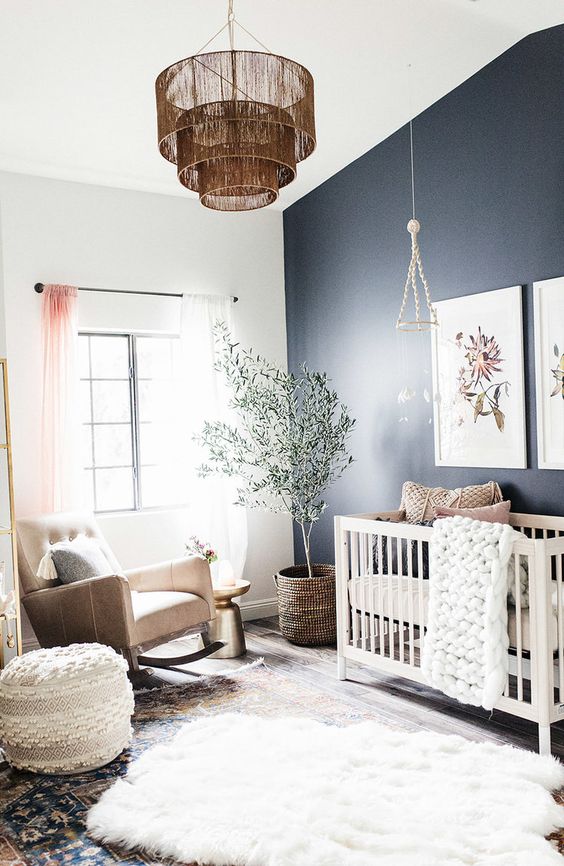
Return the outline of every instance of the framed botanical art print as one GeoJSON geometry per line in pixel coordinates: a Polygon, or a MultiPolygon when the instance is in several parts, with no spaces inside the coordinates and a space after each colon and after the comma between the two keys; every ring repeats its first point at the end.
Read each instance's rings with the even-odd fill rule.
{"type": "Polygon", "coordinates": [[[564,277],[534,283],[535,347],[538,465],[540,469],[564,469],[564,277]]]}
{"type": "Polygon", "coordinates": [[[522,306],[521,287],[516,286],[447,300],[435,304],[439,323],[433,338],[433,375],[436,465],[508,468],[527,468],[525,421],[522,306]]]}

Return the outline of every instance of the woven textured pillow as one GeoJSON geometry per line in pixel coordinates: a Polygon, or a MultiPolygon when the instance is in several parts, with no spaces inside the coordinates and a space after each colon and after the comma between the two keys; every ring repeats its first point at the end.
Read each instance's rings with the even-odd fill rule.
{"type": "Polygon", "coordinates": [[[492,481],[482,485],[472,485],[452,490],[441,488],[430,488],[412,481],[408,481],[403,484],[400,509],[405,510],[407,523],[417,523],[421,521],[431,521],[434,517],[433,508],[438,507],[465,508],[477,508],[492,505],[503,500],[503,496],[499,486],[496,482],[492,481]]]}
{"type": "Polygon", "coordinates": [[[51,555],[58,577],[63,584],[67,584],[97,576],[111,574],[113,570],[103,552],[95,540],[83,535],[79,535],[72,541],[59,542],[51,548],[51,555]]]}
{"type": "Polygon", "coordinates": [[[461,516],[470,518],[475,520],[494,523],[509,524],[509,515],[511,508],[511,501],[504,501],[493,505],[476,508],[460,508],[434,507],[434,515],[436,519],[452,516],[461,516]]]}

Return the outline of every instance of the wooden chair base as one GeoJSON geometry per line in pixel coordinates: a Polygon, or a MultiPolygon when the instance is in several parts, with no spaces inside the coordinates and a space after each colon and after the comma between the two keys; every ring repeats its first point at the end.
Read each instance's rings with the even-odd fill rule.
{"type": "Polygon", "coordinates": [[[180,656],[174,657],[165,657],[161,658],[153,656],[137,656],[137,663],[141,665],[146,665],[152,667],[165,669],[177,666],[191,663],[206,657],[223,648],[225,643],[219,640],[211,642],[198,651],[180,656]]]}
{"type": "MultiPolygon", "coordinates": [[[[201,623],[188,630],[170,635],[170,640],[190,636],[200,636],[203,647],[193,652],[177,656],[169,656],[161,657],[142,654],[160,644],[151,644],[134,648],[123,649],[122,652],[128,663],[129,669],[128,675],[135,688],[144,688],[144,681],[154,676],[151,668],[177,670],[177,666],[189,664],[213,654],[225,646],[224,641],[218,640],[212,641],[209,634],[209,623],[201,623]],[[140,670],[140,665],[144,665],[144,670],[140,670]]],[[[183,673],[188,673],[198,676],[192,671],[179,671],[183,673]]]]}

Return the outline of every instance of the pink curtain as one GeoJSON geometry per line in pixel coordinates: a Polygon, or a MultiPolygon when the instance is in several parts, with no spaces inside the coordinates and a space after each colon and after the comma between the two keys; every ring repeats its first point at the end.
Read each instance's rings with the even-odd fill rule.
{"type": "Polygon", "coordinates": [[[43,293],[42,321],[43,343],[43,393],[41,430],[42,440],[42,466],[41,489],[42,511],[48,513],[76,508],[80,504],[78,460],[79,435],[78,420],[78,333],[77,288],[63,285],[45,285],[43,293]]]}

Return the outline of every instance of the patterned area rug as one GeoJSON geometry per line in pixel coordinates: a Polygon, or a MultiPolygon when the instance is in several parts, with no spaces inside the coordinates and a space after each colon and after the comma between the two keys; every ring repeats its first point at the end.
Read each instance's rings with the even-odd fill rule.
{"type": "Polygon", "coordinates": [[[173,735],[183,723],[199,718],[224,713],[250,713],[266,717],[289,715],[313,718],[331,724],[342,725],[373,718],[369,711],[323,693],[270,670],[259,663],[232,674],[203,678],[178,687],[173,687],[136,694],[136,709],[133,721],[134,737],[130,748],[111,764],[97,771],[66,777],[40,776],[8,769],[0,770],[0,866],[54,866],[58,864],[89,866],[104,866],[121,862],[136,866],[161,862],[154,859],[100,847],[86,836],[84,828],[85,813],[117,776],[126,773],[128,764],[150,746],[173,735]]]}
{"type": "MultiPolygon", "coordinates": [[[[337,698],[255,663],[234,674],[213,676],[180,686],[137,694],[134,720],[134,737],[130,748],[111,764],[97,771],[69,777],[49,777],[5,769],[0,772],[0,866],[75,866],[107,866],[122,863],[138,866],[166,862],[99,846],[86,836],[84,826],[86,812],[118,775],[126,774],[128,764],[150,746],[173,735],[184,722],[223,713],[250,713],[266,717],[294,716],[311,718],[330,724],[343,725],[376,718],[374,714],[356,703],[337,698]]],[[[564,831],[554,835],[555,843],[564,854],[564,831]]]]}

